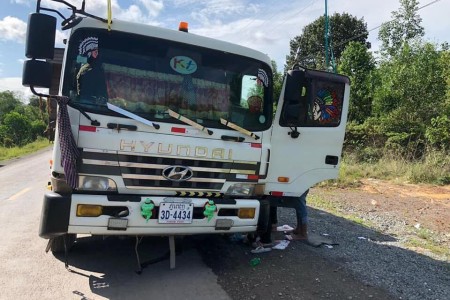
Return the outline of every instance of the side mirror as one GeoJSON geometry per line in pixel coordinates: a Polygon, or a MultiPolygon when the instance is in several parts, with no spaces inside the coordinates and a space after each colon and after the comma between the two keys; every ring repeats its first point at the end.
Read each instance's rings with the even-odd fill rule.
{"type": "Polygon", "coordinates": [[[29,15],[28,22],[27,32],[26,37],[26,41],[25,54],[27,58],[36,59],[53,59],[54,51],[55,40],[56,30],[56,18],[52,16],[44,14],[38,13],[33,13],[29,15]]]}
{"type": "Polygon", "coordinates": [[[26,39],[25,53],[26,57],[32,59],[25,61],[23,68],[22,85],[30,87],[32,92],[36,94],[34,87],[47,88],[51,88],[52,74],[52,64],[42,59],[53,59],[54,54],[54,50],[56,30],[56,19],[55,17],[39,13],[34,13],[29,15],[26,39]]]}
{"type": "Polygon", "coordinates": [[[52,79],[52,64],[48,62],[32,59],[34,60],[29,60],[25,61],[23,66],[22,85],[27,87],[31,87],[50,88],[52,79]]]}

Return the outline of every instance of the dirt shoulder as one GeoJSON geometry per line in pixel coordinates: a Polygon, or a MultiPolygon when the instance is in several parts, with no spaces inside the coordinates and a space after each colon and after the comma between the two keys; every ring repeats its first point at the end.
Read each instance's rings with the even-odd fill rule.
{"type": "MultiPolygon", "coordinates": [[[[440,186],[409,184],[395,184],[389,181],[370,179],[361,180],[361,185],[356,188],[314,188],[311,194],[327,201],[326,205],[342,214],[358,218],[368,222],[382,232],[390,234],[411,242],[412,238],[418,240],[426,240],[449,250],[450,246],[450,186],[440,186]]],[[[314,199],[310,202],[313,206],[317,204],[318,208],[323,208],[324,203],[314,199]]]]}
{"type": "MultiPolygon", "coordinates": [[[[204,260],[218,276],[218,282],[233,299],[403,299],[415,300],[428,299],[445,299],[450,292],[449,282],[450,210],[450,187],[413,185],[407,184],[401,185],[379,180],[363,180],[358,188],[312,187],[307,199],[310,234],[331,240],[331,244],[315,247],[293,240],[285,250],[275,250],[260,254],[251,254],[251,247],[216,236],[195,243],[204,260]],[[249,261],[256,256],[262,260],[255,268],[250,266],[249,261]]],[[[281,207],[277,210],[279,224],[295,225],[295,210],[281,207]]],[[[283,234],[275,233],[273,239],[283,239],[283,234]]]]}

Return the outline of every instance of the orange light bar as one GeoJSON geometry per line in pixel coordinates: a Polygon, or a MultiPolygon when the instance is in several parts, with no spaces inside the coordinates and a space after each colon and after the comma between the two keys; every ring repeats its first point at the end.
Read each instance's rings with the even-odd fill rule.
{"type": "Polygon", "coordinates": [[[188,32],[188,22],[181,21],[179,24],[179,31],[188,32]]]}
{"type": "Polygon", "coordinates": [[[289,182],[289,177],[278,177],[278,182],[282,182],[285,183],[289,182]]]}
{"type": "Polygon", "coordinates": [[[242,219],[253,219],[255,216],[255,208],[240,208],[238,212],[238,217],[242,219]]]}

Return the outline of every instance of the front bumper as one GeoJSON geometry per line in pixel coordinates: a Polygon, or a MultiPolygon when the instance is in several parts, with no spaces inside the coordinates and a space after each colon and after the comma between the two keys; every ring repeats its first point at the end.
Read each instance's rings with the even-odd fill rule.
{"type": "MultiPolygon", "coordinates": [[[[54,193],[45,194],[40,233],[41,238],[49,238],[66,233],[77,234],[110,235],[183,235],[217,233],[252,232],[257,230],[260,206],[259,200],[249,199],[213,199],[218,210],[209,221],[206,217],[194,218],[190,224],[159,224],[157,218],[148,220],[141,216],[141,205],[143,197],[136,195],[115,195],[114,197],[102,195],[73,194],[69,196],[65,196],[54,193]],[[108,228],[108,220],[114,216],[108,215],[101,215],[97,217],[78,217],[76,213],[78,204],[100,205],[114,211],[114,207],[127,207],[129,214],[122,219],[128,219],[126,230],[117,230],[108,228]],[[232,211],[241,208],[255,208],[255,218],[247,219],[240,218],[236,215],[219,215],[220,209],[232,211]],[[230,227],[224,228],[216,225],[224,220],[229,220],[230,227]]],[[[190,198],[195,210],[202,210],[208,199],[203,198],[190,198]]],[[[150,197],[157,208],[162,203],[166,197],[150,197]]]]}

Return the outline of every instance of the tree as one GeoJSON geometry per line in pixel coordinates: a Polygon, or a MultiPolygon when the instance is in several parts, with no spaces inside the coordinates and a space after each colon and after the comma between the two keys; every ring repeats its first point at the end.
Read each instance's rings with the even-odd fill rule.
{"type": "Polygon", "coordinates": [[[4,139],[3,143],[6,144],[5,141],[8,141],[13,146],[22,146],[31,141],[31,124],[29,120],[25,116],[13,111],[5,115],[1,130],[3,139],[4,139]]]}
{"type": "Polygon", "coordinates": [[[374,77],[375,64],[373,56],[363,44],[351,41],[342,54],[339,66],[339,72],[348,76],[349,76],[352,87],[350,96],[349,121],[353,121],[359,124],[363,123],[371,114],[374,88],[373,80],[375,76],[374,77]]]}
{"type": "MultiPolygon", "coordinates": [[[[388,142],[393,143],[404,149],[413,141],[417,140],[421,143],[425,141],[425,132],[427,128],[433,125],[431,120],[444,114],[447,84],[444,75],[444,67],[441,60],[441,54],[435,45],[428,43],[405,43],[398,54],[381,64],[379,71],[380,80],[381,84],[376,88],[373,106],[374,115],[380,119],[389,138],[388,142]]],[[[416,144],[415,148],[421,146],[416,144]]]]}
{"type": "Polygon", "coordinates": [[[424,36],[424,29],[420,24],[422,20],[420,16],[417,14],[418,8],[418,0],[400,0],[400,7],[398,11],[391,12],[392,20],[383,24],[382,25],[379,31],[378,38],[382,43],[381,50],[384,55],[394,56],[404,44],[420,38],[424,36]]]}
{"type": "MultiPolygon", "coordinates": [[[[304,27],[302,34],[293,38],[290,42],[290,53],[286,58],[285,72],[296,63],[300,63],[304,66],[317,69],[324,68],[325,64],[325,50],[324,43],[325,17],[323,15],[311,23],[304,27]]],[[[336,13],[329,18],[333,54],[336,60],[339,60],[343,51],[350,41],[358,42],[363,44],[370,49],[370,43],[366,42],[368,35],[367,26],[363,18],[359,19],[347,13],[340,14],[336,13]]]]}
{"type": "Polygon", "coordinates": [[[17,107],[23,106],[23,103],[19,100],[16,97],[13,92],[9,91],[3,91],[5,92],[0,92],[0,124],[1,124],[6,114],[12,111],[17,107]]]}
{"type": "Polygon", "coordinates": [[[29,99],[28,107],[29,106],[33,107],[35,108],[42,113],[44,113],[46,112],[47,102],[44,98],[33,96],[29,99]]]}
{"type": "Polygon", "coordinates": [[[275,103],[279,103],[278,102],[281,92],[283,81],[283,74],[277,71],[277,65],[275,61],[273,60],[272,59],[273,78],[273,98],[275,103]]]}

